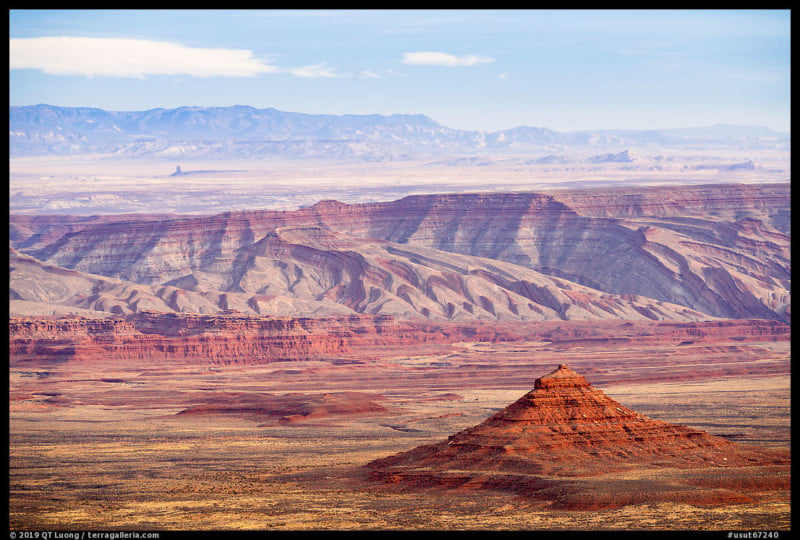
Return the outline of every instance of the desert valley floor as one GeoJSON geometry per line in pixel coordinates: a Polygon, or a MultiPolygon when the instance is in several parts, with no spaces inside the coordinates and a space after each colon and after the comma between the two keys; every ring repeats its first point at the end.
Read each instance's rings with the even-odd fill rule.
{"type": "MultiPolygon", "coordinates": [[[[252,529],[621,529],[787,530],[791,526],[788,465],[743,472],[748,481],[729,486],[740,502],[724,505],[659,502],[660,491],[671,489],[675,469],[635,470],[566,482],[562,498],[586,496],[622,485],[641,491],[654,502],[581,510],[503,490],[426,488],[414,489],[369,481],[365,467],[370,461],[434,442],[479,423],[532,389],[535,379],[566,363],[620,404],[655,419],[690,426],[733,441],[773,450],[790,449],[790,346],[788,325],[777,323],[769,330],[742,320],[725,329],[677,332],[674,325],[648,322],[555,322],[540,324],[553,330],[547,340],[533,334],[510,341],[464,341],[421,346],[413,341],[354,347],[348,355],[324,354],[313,360],[232,366],[159,362],[124,363],[112,360],[13,363],[10,372],[10,528],[39,530],[252,529]]],[[[717,484],[716,468],[691,476],[698,486],[717,484]]]]}
{"type": "Polygon", "coordinates": [[[707,184],[413,195],[389,202],[348,203],[326,200],[291,210],[241,210],[205,215],[130,214],[84,215],[21,213],[10,216],[9,518],[12,530],[523,529],[554,530],[789,530],[790,518],[791,243],[789,182],[707,184]]]}

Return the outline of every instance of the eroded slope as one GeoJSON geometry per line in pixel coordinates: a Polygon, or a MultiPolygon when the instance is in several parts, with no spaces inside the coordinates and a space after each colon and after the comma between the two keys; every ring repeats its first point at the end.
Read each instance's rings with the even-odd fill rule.
{"type": "Polygon", "coordinates": [[[434,270],[448,284],[465,279],[471,268],[497,276],[509,270],[515,281],[541,284],[542,277],[532,278],[531,271],[623,298],[634,295],[681,306],[715,317],[790,320],[790,288],[789,185],[761,186],[726,185],[682,188],[584,190],[557,194],[511,193],[412,196],[394,202],[351,205],[328,201],[292,212],[236,212],[207,217],[80,222],[72,219],[62,235],[56,234],[56,218],[11,219],[12,243],[24,253],[48,264],[146,285],[171,286],[208,295],[227,295],[228,309],[278,314],[286,310],[331,308],[370,313],[383,309],[393,314],[432,317],[542,317],[542,313],[522,313],[525,303],[505,299],[508,286],[490,283],[491,294],[467,294],[449,286],[446,295],[433,293],[424,284],[434,270]],[[388,271],[395,283],[405,281],[406,289],[386,285],[388,271]],[[500,273],[487,259],[509,263],[500,273]],[[239,292],[266,297],[238,299],[239,292]],[[382,249],[383,264],[370,259],[382,249]],[[434,257],[419,249],[437,250],[434,257]],[[461,255],[450,260],[443,253],[461,255]]]}

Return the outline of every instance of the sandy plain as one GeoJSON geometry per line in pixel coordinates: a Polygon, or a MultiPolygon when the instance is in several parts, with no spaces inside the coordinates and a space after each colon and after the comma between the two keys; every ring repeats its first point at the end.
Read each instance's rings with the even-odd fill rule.
{"type": "Polygon", "coordinates": [[[532,389],[533,381],[563,362],[586,375],[590,382],[624,405],[653,418],[695,427],[740,442],[787,450],[790,445],[790,342],[720,342],[679,346],[670,343],[586,344],[558,347],[543,342],[463,343],[426,354],[416,350],[357,351],[344,362],[339,359],[222,368],[193,365],[100,365],[78,364],[13,366],[10,372],[10,411],[9,516],[11,529],[187,530],[192,529],[557,529],[789,530],[790,506],[788,489],[758,493],[752,503],[707,508],[671,503],[641,504],[600,511],[554,511],[544,502],[493,491],[393,490],[365,480],[363,466],[371,460],[433,442],[479,422],[532,389]],[[272,414],[263,397],[288,396],[310,406],[312,414],[272,414]],[[345,397],[339,410],[318,405],[326,396],[345,397]],[[208,406],[227,402],[257,404],[228,410],[208,406]]]}
{"type": "Polygon", "coordinates": [[[717,150],[698,151],[658,149],[659,161],[654,161],[651,155],[656,149],[643,149],[637,162],[588,164],[577,159],[563,164],[536,164],[527,159],[510,156],[488,156],[478,159],[479,165],[465,165],[437,160],[376,163],[358,163],[327,160],[288,161],[284,160],[209,160],[127,159],[116,156],[15,157],[9,160],[9,207],[12,214],[80,214],[151,213],[207,214],[250,209],[289,210],[311,205],[321,200],[333,199],[350,204],[394,200],[410,195],[479,191],[530,191],[567,188],[691,184],[789,182],[789,157],[786,151],[753,151],[746,153],[717,150]],[[745,157],[759,163],[755,169],[720,170],[712,167],[742,162],[745,157]],[[184,175],[171,176],[179,164],[184,175]]]}

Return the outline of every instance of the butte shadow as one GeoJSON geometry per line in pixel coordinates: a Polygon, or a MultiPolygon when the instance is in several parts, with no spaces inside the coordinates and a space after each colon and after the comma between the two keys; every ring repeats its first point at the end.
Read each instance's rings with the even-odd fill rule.
{"type": "Polygon", "coordinates": [[[536,380],[532,391],[480,424],[457,433],[446,440],[370,462],[365,466],[366,478],[389,489],[454,489],[459,491],[492,490],[514,493],[528,499],[542,502],[554,509],[591,510],[614,508],[630,504],[668,502],[707,506],[752,503],[761,498],[787,495],[790,488],[790,458],[787,452],[737,444],[696,429],[652,419],[623,406],[590,385],[586,379],[565,365],[560,365],[556,370],[536,380]]]}

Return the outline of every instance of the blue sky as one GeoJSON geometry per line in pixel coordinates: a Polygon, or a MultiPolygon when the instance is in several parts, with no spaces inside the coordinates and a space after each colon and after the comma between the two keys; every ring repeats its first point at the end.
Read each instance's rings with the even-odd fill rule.
{"type": "Polygon", "coordinates": [[[550,11],[528,10],[256,10],[10,10],[9,15],[10,43],[10,105],[52,104],[122,110],[144,110],[160,107],[245,105],[308,113],[355,114],[423,113],[447,127],[493,131],[523,125],[546,127],[561,131],[585,129],[635,129],[703,126],[718,123],[757,125],[788,132],[790,121],[790,12],[786,10],[652,10],[550,11]]]}

